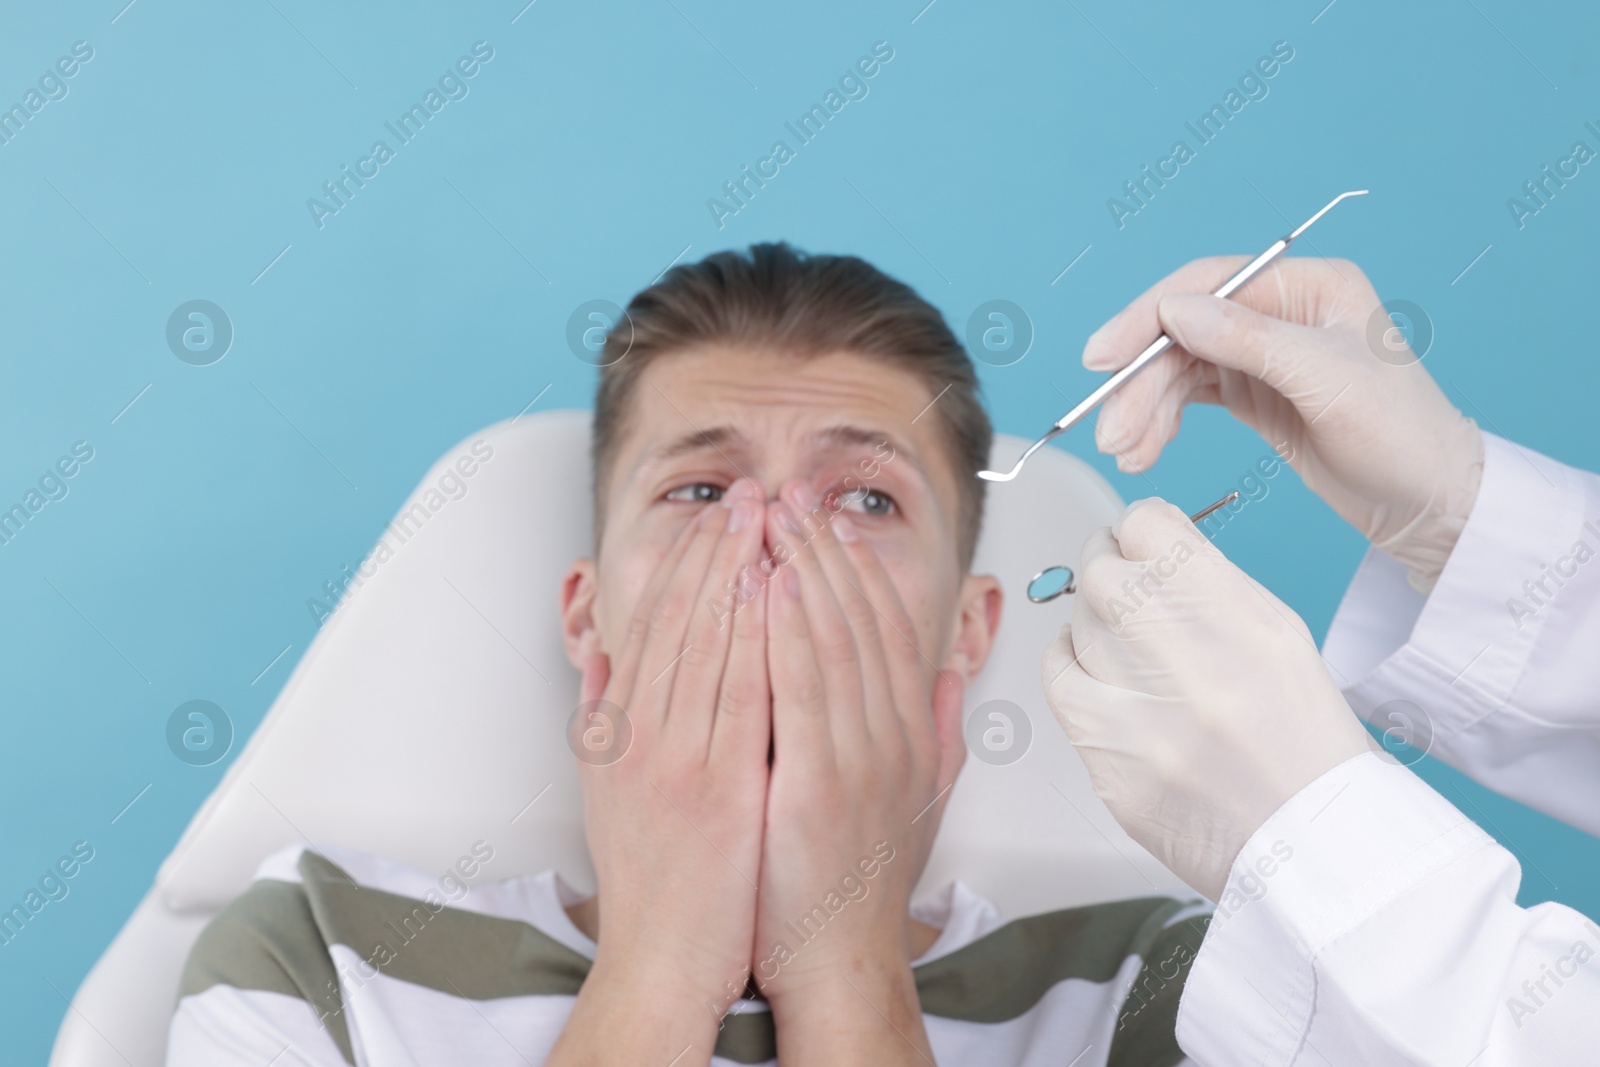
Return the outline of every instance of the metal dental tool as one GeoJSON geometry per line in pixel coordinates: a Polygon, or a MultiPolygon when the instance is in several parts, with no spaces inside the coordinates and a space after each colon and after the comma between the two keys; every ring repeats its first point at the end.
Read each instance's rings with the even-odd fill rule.
{"type": "MultiPolygon", "coordinates": [[[[1040,604],[1047,603],[1061,596],[1076,592],[1075,575],[1071,568],[1061,565],[1054,565],[1044,569],[1034,576],[1027,585],[1025,592],[1031,602],[1040,604]]],[[[1189,517],[1191,522],[1196,524],[1239,498],[1240,492],[1235,490],[1189,517]]]]}
{"type": "MultiPolygon", "coordinates": [[[[1163,333],[1127,365],[1110,376],[1086,398],[1053,425],[1051,430],[1029,447],[1008,472],[985,470],[977,472],[978,477],[995,482],[1006,482],[1016,478],[1026,460],[1049,441],[1079,422],[1115,392],[1140,370],[1174,344],[1174,339],[1163,333]]],[[[1368,189],[1343,192],[1285,237],[1280,238],[1224,283],[1213,295],[1224,298],[1228,297],[1287,250],[1291,243],[1338,203],[1349,197],[1368,195],[1368,189]]]]}
{"type": "Polygon", "coordinates": [[[1191,522],[1196,525],[1215,512],[1239,499],[1240,491],[1234,490],[1222,498],[1189,517],[1191,522]]]}

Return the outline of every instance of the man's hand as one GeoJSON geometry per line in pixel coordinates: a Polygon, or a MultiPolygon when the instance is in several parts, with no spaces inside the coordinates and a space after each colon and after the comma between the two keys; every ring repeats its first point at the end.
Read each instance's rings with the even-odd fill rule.
{"type": "Polygon", "coordinates": [[[601,699],[626,713],[627,725],[608,723],[617,740],[632,732],[627,752],[580,766],[587,836],[601,892],[597,957],[549,1063],[709,1063],[721,1013],[745,991],[755,918],[771,719],[764,595],[759,591],[732,616],[707,609],[760,558],[764,531],[762,494],[754,483],[740,480],[689,524],[641,597],[618,660],[596,655],[584,673],[582,700],[601,699]]]}
{"type": "Polygon", "coordinates": [[[1217,257],[1192,261],[1149,289],[1088,339],[1082,359],[1089,370],[1117,371],[1163,330],[1177,343],[1105,403],[1098,420],[1097,441],[1102,452],[1114,452],[1124,472],[1149,468],[1177,430],[1183,407],[1191,402],[1221,404],[1284,453],[1306,484],[1372,542],[1412,569],[1414,585],[1428,591],[1444,566],[1476,498],[1483,462],[1483,442],[1475,424],[1454,407],[1411,351],[1364,274],[1352,262],[1304,258],[1280,260],[1227,301],[1208,294],[1245,263],[1248,257],[1217,257]]]}
{"type": "Polygon", "coordinates": [[[783,1063],[932,1063],[911,971],[909,900],[932,846],[945,794],[966,753],[960,737],[961,684],[953,675],[938,675],[914,644],[913,624],[883,566],[845,514],[821,506],[806,484],[792,481],[766,512],[776,568],[767,586],[774,756],[766,809],[753,969],[773,1011],[783,1063]]]}

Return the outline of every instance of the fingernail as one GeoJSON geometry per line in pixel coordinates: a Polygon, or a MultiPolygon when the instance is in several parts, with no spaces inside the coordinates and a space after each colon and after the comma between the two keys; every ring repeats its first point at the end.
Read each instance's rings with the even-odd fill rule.
{"type": "Polygon", "coordinates": [[[780,502],[776,507],[776,521],[780,528],[792,534],[799,534],[800,530],[793,515],[787,506],[780,502]]]}
{"type": "Polygon", "coordinates": [[[854,525],[843,513],[839,513],[834,516],[832,523],[835,534],[839,541],[847,543],[853,543],[859,540],[859,534],[854,525]]]}
{"type": "Polygon", "coordinates": [[[1104,327],[1094,333],[1086,340],[1082,357],[1082,364],[1086,369],[1097,370],[1108,369],[1115,363],[1116,355],[1109,347],[1104,335],[1104,327]]]}
{"type": "Polygon", "coordinates": [[[726,529],[728,533],[737,533],[749,525],[753,518],[754,505],[746,500],[739,500],[733,505],[726,529]]]}
{"type": "Polygon", "coordinates": [[[801,507],[807,510],[812,510],[819,506],[820,502],[816,494],[807,482],[799,482],[793,491],[794,498],[801,507]]]}

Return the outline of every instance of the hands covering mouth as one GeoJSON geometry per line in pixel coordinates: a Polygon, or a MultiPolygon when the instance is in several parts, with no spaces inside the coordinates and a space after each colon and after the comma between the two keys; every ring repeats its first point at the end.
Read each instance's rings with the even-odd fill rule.
{"type": "MultiPolygon", "coordinates": [[[[707,1063],[722,1013],[754,979],[771,1004],[782,1062],[932,1062],[909,964],[915,956],[908,900],[930,852],[946,795],[962,762],[962,679],[937,670],[913,642],[913,622],[879,558],[845,513],[821,502],[806,483],[791,480],[771,503],[755,483],[742,479],[689,523],[643,592],[618,656],[593,655],[585,667],[581,699],[606,701],[626,711],[633,736],[627,753],[609,765],[581,765],[587,832],[603,904],[597,955],[573,1018],[597,1026],[622,1006],[660,1022],[669,1057],[692,1046],[694,1062],[707,1063]],[[736,589],[735,611],[715,610],[736,589]]],[[[583,1025],[568,1028],[556,1051],[579,1048],[583,1025]]]]}

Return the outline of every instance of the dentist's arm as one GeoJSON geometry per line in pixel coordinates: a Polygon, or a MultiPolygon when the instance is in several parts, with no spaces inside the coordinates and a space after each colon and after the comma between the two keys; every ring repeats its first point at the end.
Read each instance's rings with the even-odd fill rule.
{"type": "Polygon", "coordinates": [[[1084,760],[1098,793],[1128,833],[1219,905],[1179,1003],[1178,1042],[1199,1064],[1343,1064],[1516,1067],[1581,1061],[1592,1044],[1600,991],[1600,928],[1560,904],[1521,909],[1515,903],[1520,871],[1510,854],[1403,766],[1382,756],[1348,709],[1298,616],[1228,561],[1174,507],[1146,500],[1130,507],[1113,530],[1098,532],[1085,547],[1073,619],[1045,656],[1044,677],[1049,703],[1084,760]]]}
{"type": "Polygon", "coordinates": [[[1287,441],[1305,482],[1374,543],[1333,622],[1323,651],[1346,698],[1369,723],[1464,771],[1488,787],[1600,835],[1600,661],[1600,534],[1600,479],[1479,431],[1451,404],[1404,343],[1361,270],[1346,261],[1283,259],[1227,302],[1204,294],[1238,266],[1234,257],[1191,262],[1151,289],[1092,336],[1083,354],[1086,367],[1113,370],[1164,328],[1179,344],[1128,384],[1102,409],[1097,439],[1129,471],[1148,467],[1175,432],[1184,404],[1221,403],[1275,446],[1287,441]]]}

